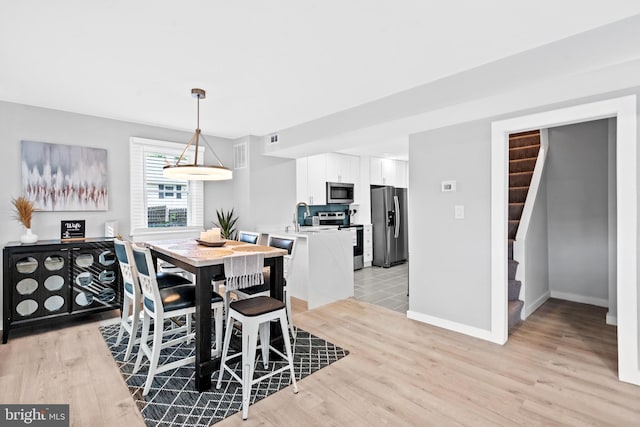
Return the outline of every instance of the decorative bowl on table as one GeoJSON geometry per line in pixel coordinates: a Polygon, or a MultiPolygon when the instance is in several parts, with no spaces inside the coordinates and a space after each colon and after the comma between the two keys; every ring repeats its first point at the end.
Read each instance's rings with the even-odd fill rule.
{"type": "Polygon", "coordinates": [[[215,241],[208,241],[197,239],[196,238],[196,242],[197,242],[201,245],[209,247],[219,247],[224,246],[226,242],[225,240],[215,241]]]}

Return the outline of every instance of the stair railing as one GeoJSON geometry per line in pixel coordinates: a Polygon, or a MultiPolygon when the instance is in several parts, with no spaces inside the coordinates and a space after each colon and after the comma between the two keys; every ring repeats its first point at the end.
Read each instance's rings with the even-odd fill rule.
{"type": "Polygon", "coordinates": [[[525,301],[525,306],[521,313],[522,320],[525,320],[528,315],[527,310],[527,302],[524,296],[526,285],[525,281],[526,275],[526,254],[525,252],[527,235],[535,203],[543,172],[549,145],[548,133],[548,129],[540,129],[540,147],[532,176],[518,228],[513,245],[513,258],[518,261],[518,268],[516,272],[516,280],[520,281],[522,285],[520,291],[520,295],[519,299],[525,301]]]}

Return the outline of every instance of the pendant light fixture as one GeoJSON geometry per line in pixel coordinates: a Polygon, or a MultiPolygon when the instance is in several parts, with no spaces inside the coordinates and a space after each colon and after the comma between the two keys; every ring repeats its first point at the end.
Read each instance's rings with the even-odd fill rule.
{"type": "Polygon", "coordinates": [[[200,99],[206,99],[206,92],[202,89],[195,88],[191,90],[191,95],[197,99],[197,127],[188,144],[178,159],[175,164],[164,166],[163,171],[163,177],[182,180],[212,181],[227,180],[232,179],[232,171],[223,165],[219,158],[201,133],[199,122],[199,109],[200,99]],[[200,138],[202,139],[212,152],[219,165],[213,165],[209,166],[202,164],[198,165],[198,151],[200,138]],[[195,158],[193,164],[180,164],[189,148],[195,143],[195,158]]]}

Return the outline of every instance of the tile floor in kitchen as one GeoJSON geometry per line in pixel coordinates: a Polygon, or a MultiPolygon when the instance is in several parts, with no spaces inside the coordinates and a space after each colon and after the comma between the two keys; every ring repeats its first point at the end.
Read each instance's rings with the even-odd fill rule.
{"type": "Polygon", "coordinates": [[[408,262],[388,268],[374,267],[368,267],[354,272],[354,295],[355,299],[385,307],[395,311],[405,313],[408,309],[408,298],[407,294],[408,284],[408,262]]]}

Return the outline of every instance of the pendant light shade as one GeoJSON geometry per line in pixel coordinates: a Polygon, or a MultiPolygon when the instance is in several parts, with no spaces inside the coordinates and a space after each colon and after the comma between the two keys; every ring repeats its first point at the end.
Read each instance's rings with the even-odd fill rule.
{"type": "Polygon", "coordinates": [[[194,134],[178,159],[175,164],[164,166],[163,171],[163,177],[182,180],[211,181],[216,181],[232,179],[232,171],[223,165],[219,158],[201,133],[199,125],[199,107],[200,99],[206,99],[206,92],[202,89],[194,88],[191,92],[193,97],[197,98],[197,127],[194,134]],[[199,139],[202,139],[212,152],[219,165],[210,165],[198,164],[199,139]],[[179,164],[183,159],[186,151],[195,143],[195,155],[193,164],[179,164]]]}

